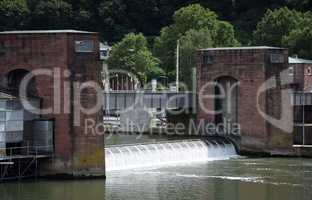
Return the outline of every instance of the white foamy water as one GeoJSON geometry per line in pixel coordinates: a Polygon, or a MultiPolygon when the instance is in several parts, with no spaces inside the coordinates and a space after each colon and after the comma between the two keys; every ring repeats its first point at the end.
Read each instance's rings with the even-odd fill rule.
{"type": "Polygon", "coordinates": [[[226,160],[237,156],[235,148],[233,144],[227,142],[223,142],[196,140],[188,140],[184,141],[167,142],[152,144],[142,144],[123,146],[112,146],[105,149],[106,157],[106,171],[114,171],[130,169],[165,166],[170,165],[189,164],[199,162],[204,162],[218,160],[226,160]]]}

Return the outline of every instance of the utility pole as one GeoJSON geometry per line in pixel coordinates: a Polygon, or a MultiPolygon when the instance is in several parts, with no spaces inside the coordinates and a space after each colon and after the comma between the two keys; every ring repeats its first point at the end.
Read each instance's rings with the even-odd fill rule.
{"type": "Polygon", "coordinates": [[[176,91],[179,92],[179,62],[180,46],[180,42],[178,39],[177,43],[177,47],[176,58],[176,91]]]}

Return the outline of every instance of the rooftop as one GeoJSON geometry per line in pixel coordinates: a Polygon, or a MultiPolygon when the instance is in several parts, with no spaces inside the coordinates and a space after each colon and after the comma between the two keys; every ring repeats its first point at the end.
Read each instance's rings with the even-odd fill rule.
{"type": "Polygon", "coordinates": [[[312,64],[312,60],[303,59],[294,57],[289,57],[289,63],[292,64],[312,64]]]}
{"type": "Polygon", "coordinates": [[[8,31],[0,32],[0,34],[41,34],[58,33],[74,33],[87,34],[91,34],[96,32],[79,31],[77,30],[26,30],[24,31],[8,31]]]}
{"type": "Polygon", "coordinates": [[[101,42],[100,45],[100,49],[111,49],[112,47],[107,44],[101,42]]]}
{"type": "Polygon", "coordinates": [[[215,50],[246,50],[261,49],[285,49],[283,48],[277,47],[261,46],[251,46],[247,47],[222,47],[214,48],[198,49],[202,51],[215,50]]]}

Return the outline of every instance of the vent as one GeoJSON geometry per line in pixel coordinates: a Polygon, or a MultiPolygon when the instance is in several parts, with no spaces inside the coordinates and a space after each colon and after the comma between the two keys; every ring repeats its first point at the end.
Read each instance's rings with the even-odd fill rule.
{"type": "Polygon", "coordinates": [[[271,54],[270,59],[271,63],[278,64],[284,63],[284,59],[285,61],[284,56],[283,54],[271,54]]]}
{"type": "Polygon", "coordinates": [[[90,53],[94,51],[94,44],[92,40],[85,40],[81,41],[75,41],[75,52],[80,53],[90,53]]]}

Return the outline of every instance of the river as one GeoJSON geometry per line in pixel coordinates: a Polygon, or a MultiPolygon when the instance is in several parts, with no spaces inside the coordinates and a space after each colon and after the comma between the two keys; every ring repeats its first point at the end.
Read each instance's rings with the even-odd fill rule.
{"type": "Polygon", "coordinates": [[[169,166],[162,168],[131,170],[108,173],[107,180],[53,181],[40,180],[36,182],[6,183],[0,184],[0,199],[7,200],[132,200],[168,200],[226,200],[274,200],[278,199],[287,200],[312,200],[312,160],[306,159],[266,158],[256,159],[244,158],[236,159],[221,161],[217,161],[180,166],[169,166]]]}

